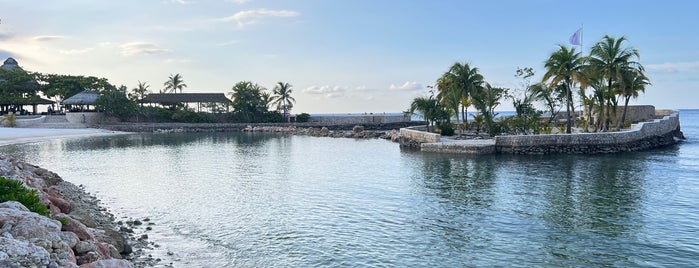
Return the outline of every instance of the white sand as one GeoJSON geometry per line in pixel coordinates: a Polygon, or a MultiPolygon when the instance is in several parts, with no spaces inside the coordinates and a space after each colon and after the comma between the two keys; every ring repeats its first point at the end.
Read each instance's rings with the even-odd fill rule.
{"type": "Polygon", "coordinates": [[[102,136],[111,135],[124,134],[127,132],[122,132],[99,129],[88,128],[78,129],[58,129],[36,128],[16,128],[0,127],[0,146],[14,144],[29,143],[40,142],[50,140],[69,138],[75,138],[95,136],[102,136]]]}

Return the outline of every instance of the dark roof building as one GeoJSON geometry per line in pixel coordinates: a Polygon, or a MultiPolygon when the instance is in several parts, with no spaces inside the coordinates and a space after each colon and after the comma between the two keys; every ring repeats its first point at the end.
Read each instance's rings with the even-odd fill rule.
{"type": "Polygon", "coordinates": [[[224,105],[227,112],[229,109],[229,105],[233,102],[226,97],[224,93],[153,93],[136,102],[140,103],[159,104],[164,106],[167,105],[171,106],[171,105],[195,103],[197,104],[197,109],[200,113],[202,110],[208,110],[211,112],[217,111],[219,112],[223,110],[212,108],[218,105],[201,105],[204,104],[210,104],[215,103],[224,105]]]}
{"type": "Polygon", "coordinates": [[[145,98],[138,101],[140,103],[154,103],[166,105],[172,105],[182,103],[229,103],[232,101],[226,97],[224,93],[154,93],[146,96],[145,98]]]}

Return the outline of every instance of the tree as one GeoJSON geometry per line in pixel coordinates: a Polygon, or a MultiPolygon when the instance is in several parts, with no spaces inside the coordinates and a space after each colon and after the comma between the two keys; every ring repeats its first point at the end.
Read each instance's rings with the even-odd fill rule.
{"type": "Polygon", "coordinates": [[[169,76],[167,81],[163,84],[166,87],[162,90],[166,93],[169,91],[173,93],[177,93],[178,88],[181,94],[183,89],[184,88],[188,86],[184,83],[184,82],[181,75],[179,73],[177,74],[172,74],[169,76]]]}
{"type": "Polygon", "coordinates": [[[483,77],[479,72],[478,67],[471,67],[468,62],[463,63],[455,62],[450,68],[448,72],[451,75],[447,75],[447,81],[449,82],[449,86],[444,89],[452,90],[452,86],[461,93],[462,107],[462,118],[466,124],[467,118],[468,100],[472,92],[483,85],[484,82],[483,77]]]}
{"type": "Polygon", "coordinates": [[[650,84],[648,77],[643,73],[643,69],[639,64],[639,68],[624,68],[621,73],[621,78],[620,83],[616,87],[615,94],[623,98],[624,98],[624,107],[621,119],[619,121],[617,124],[617,128],[620,128],[625,121],[627,112],[628,104],[631,98],[636,98],[639,96],[639,92],[645,92],[645,86],[650,84]]]}
{"type": "Polygon", "coordinates": [[[97,109],[102,111],[108,115],[114,116],[122,120],[126,120],[127,119],[138,111],[138,105],[127,97],[127,89],[124,85],[118,89],[105,90],[101,92],[101,96],[97,99],[96,104],[97,109]]]}
{"type": "Polygon", "coordinates": [[[18,104],[14,108],[19,109],[22,103],[26,103],[29,101],[35,100],[39,98],[37,94],[39,90],[39,85],[36,81],[34,75],[26,72],[20,68],[13,68],[9,70],[0,69],[0,97],[3,101],[18,104]]]}
{"type": "Polygon", "coordinates": [[[502,88],[494,87],[487,83],[484,84],[486,85],[475,88],[472,94],[473,105],[478,109],[483,116],[486,126],[488,130],[491,135],[497,134],[494,128],[494,118],[497,114],[493,111],[500,103],[500,99],[507,94],[507,89],[502,88]]]}
{"type": "MultiPolygon", "coordinates": [[[[641,56],[637,50],[629,47],[623,47],[622,44],[627,39],[623,36],[617,39],[607,35],[592,47],[590,55],[590,66],[604,78],[606,79],[607,85],[607,89],[611,95],[615,81],[620,81],[624,69],[638,67],[641,65],[633,59],[641,56]]],[[[606,104],[606,117],[604,130],[608,130],[611,119],[611,108],[615,106],[616,99],[610,97],[606,104]]]]}
{"type": "Polygon", "coordinates": [[[449,116],[449,112],[445,109],[433,95],[429,97],[418,97],[414,99],[411,103],[408,113],[413,114],[420,112],[427,123],[427,131],[430,132],[430,126],[438,122],[442,122],[448,120],[449,116]]]}
{"type": "Polygon", "coordinates": [[[289,117],[289,112],[293,106],[293,103],[295,103],[295,99],[291,96],[292,90],[292,86],[288,83],[278,82],[273,91],[274,96],[272,98],[272,104],[276,105],[277,110],[283,111],[283,116],[287,122],[289,117]]]}
{"type": "Polygon", "coordinates": [[[108,79],[104,78],[99,78],[92,76],[78,76],[51,74],[41,74],[37,77],[40,83],[40,89],[46,97],[53,98],[58,102],[62,102],[63,100],[81,92],[85,90],[92,90],[100,92],[103,91],[116,89],[115,86],[108,82],[108,79]]]}
{"type": "Polygon", "coordinates": [[[565,87],[567,119],[566,133],[572,133],[572,128],[574,108],[572,92],[572,87],[579,82],[584,89],[586,80],[584,74],[585,58],[581,57],[581,53],[576,53],[575,48],[570,49],[563,45],[559,45],[559,50],[552,53],[545,63],[546,72],[542,78],[542,82],[549,81],[549,87],[555,87],[562,83],[565,87]]]}
{"type": "Polygon", "coordinates": [[[242,81],[235,84],[229,93],[232,100],[232,105],[235,114],[239,117],[242,122],[254,122],[257,120],[261,120],[267,112],[267,103],[262,99],[262,93],[266,90],[257,84],[247,81],[242,81]]]}
{"type": "Polygon", "coordinates": [[[442,106],[443,106],[447,109],[451,109],[456,117],[456,120],[459,121],[459,107],[462,103],[462,98],[464,98],[463,90],[455,85],[456,78],[455,75],[449,72],[446,72],[439,78],[435,84],[438,90],[437,94],[437,98],[442,106]]]}
{"type": "Polygon", "coordinates": [[[129,99],[136,101],[139,100],[143,99],[151,92],[147,89],[151,86],[144,82],[139,81],[137,87],[133,88],[129,94],[128,95],[129,99]]]}

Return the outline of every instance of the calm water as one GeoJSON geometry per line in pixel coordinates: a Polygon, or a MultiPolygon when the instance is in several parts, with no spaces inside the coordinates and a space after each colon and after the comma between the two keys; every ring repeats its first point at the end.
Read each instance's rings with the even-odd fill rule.
{"type": "Polygon", "coordinates": [[[144,134],[0,147],[0,151],[48,168],[100,197],[113,213],[141,218],[150,217],[156,224],[148,236],[161,246],[151,253],[178,267],[487,267],[493,266],[553,267],[627,266],[640,267],[694,267],[699,265],[699,110],[681,111],[682,130],[689,139],[680,145],[647,152],[589,156],[468,156],[432,154],[401,150],[397,144],[382,140],[361,140],[229,133],[207,134],[144,134]]]}

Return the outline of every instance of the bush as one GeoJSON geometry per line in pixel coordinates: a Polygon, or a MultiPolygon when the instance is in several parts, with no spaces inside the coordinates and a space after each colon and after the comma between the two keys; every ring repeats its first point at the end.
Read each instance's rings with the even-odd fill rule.
{"type": "Polygon", "coordinates": [[[5,125],[8,127],[16,127],[16,115],[13,113],[9,113],[7,114],[2,116],[2,118],[0,121],[1,122],[5,122],[5,125]]]}
{"type": "Polygon", "coordinates": [[[206,116],[202,114],[189,110],[185,109],[182,109],[177,111],[173,114],[172,115],[171,119],[177,122],[190,123],[209,123],[213,122],[213,119],[206,116]]]}
{"type": "Polygon", "coordinates": [[[310,115],[307,113],[301,113],[296,116],[296,122],[308,122],[310,118],[310,115]]]}
{"type": "Polygon", "coordinates": [[[44,216],[49,216],[49,210],[45,205],[41,203],[38,194],[36,190],[32,190],[25,188],[21,182],[17,180],[8,179],[4,177],[0,177],[0,203],[8,201],[18,201],[31,211],[44,216]]]}
{"type": "Polygon", "coordinates": [[[454,129],[452,123],[446,122],[448,123],[443,123],[438,126],[440,134],[443,136],[453,136],[454,134],[454,129]]]}

